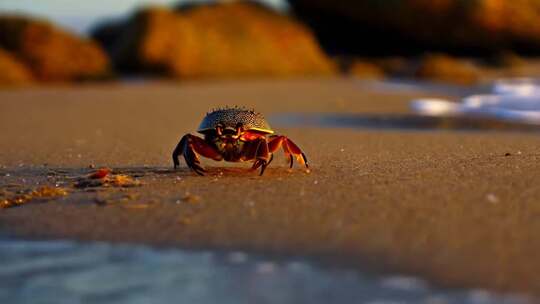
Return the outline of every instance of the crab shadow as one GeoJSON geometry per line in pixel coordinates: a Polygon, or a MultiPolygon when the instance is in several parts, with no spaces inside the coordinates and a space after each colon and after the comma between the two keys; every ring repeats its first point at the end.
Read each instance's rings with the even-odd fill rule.
{"type": "Polygon", "coordinates": [[[279,177],[285,175],[305,174],[306,171],[299,168],[295,168],[291,169],[287,167],[269,167],[265,170],[263,175],[260,175],[260,169],[253,170],[249,167],[241,166],[211,166],[209,165],[204,167],[205,169],[204,175],[199,175],[187,167],[174,168],[154,167],[156,168],[146,167],[118,168],[113,168],[114,172],[120,174],[126,174],[135,177],[162,176],[194,178],[218,178],[227,177],[252,178],[279,177]]]}
{"type": "Polygon", "coordinates": [[[174,176],[187,177],[210,178],[235,177],[240,178],[254,178],[277,177],[285,175],[300,174],[304,172],[304,171],[297,168],[295,169],[291,169],[283,167],[270,167],[265,170],[263,175],[260,175],[260,169],[253,170],[253,169],[246,167],[213,166],[206,166],[205,169],[204,175],[199,175],[190,169],[188,168],[169,169],[165,171],[157,170],[157,174],[166,174],[174,176]]]}

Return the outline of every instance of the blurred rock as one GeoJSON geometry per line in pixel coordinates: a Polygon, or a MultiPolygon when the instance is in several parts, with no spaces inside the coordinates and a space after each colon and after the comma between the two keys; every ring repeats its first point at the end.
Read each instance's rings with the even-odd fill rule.
{"type": "Polygon", "coordinates": [[[76,36],[62,30],[44,21],[17,16],[5,16],[0,16],[0,46],[14,54],[31,70],[33,75],[39,80],[48,81],[59,81],[98,78],[108,73],[108,60],[106,55],[96,43],[76,36]]]}
{"type": "Polygon", "coordinates": [[[423,79],[439,82],[446,82],[467,85],[478,82],[482,74],[480,68],[476,66],[472,63],[465,60],[459,59],[444,55],[432,54],[433,55],[428,55],[423,58],[416,72],[416,76],[423,79]]]}
{"type": "Polygon", "coordinates": [[[540,77],[540,58],[523,57],[512,52],[503,52],[484,59],[490,78],[508,78],[515,77],[536,78],[540,77]]]}
{"type": "Polygon", "coordinates": [[[366,60],[355,59],[351,63],[347,68],[347,74],[357,78],[368,79],[381,79],[385,77],[385,74],[383,69],[374,63],[366,60]]]}
{"type": "Polygon", "coordinates": [[[393,77],[404,78],[413,77],[417,70],[419,65],[418,60],[413,58],[397,57],[386,57],[382,58],[373,59],[375,63],[382,68],[386,75],[393,77]]]}
{"type": "Polygon", "coordinates": [[[493,56],[487,59],[486,63],[492,66],[502,68],[508,68],[512,69],[516,68],[518,69],[524,67],[528,64],[527,59],[524,58],[513,52],[508,51],[504,51],[493,56]]]}
{"type": "Polygon", "coordinates": [[[174,11],[162,8],[151,8],[140,11],[122,26],[118,23],[105,24],[94,31],[93,37],[100,41],[110,53],[115,66],[120,70],[126,72],[140,71],[150,73],[164,74],[175,77],[238,77],[258,75],[279,76],[334,73],[334,68],[331,62],[322,51],[312,34],[307,28],[290,18],[253,3],[224,3],[226,4],[202,5],[174,11]]]}
{"type": "Polygon", "coordinates": [[[371,55],[417,55],[427,50],[465,54],[484,54],[507,50],[540,54],[540,0],[394,0],[390,1],[370,0],[288,0],[295,13],[310,24],[327,50],[333,53],[349,53],[371,55]]]}
{"type": "Polygon", "coordinates": [[[32,82],[32,78],[31,73],[25,65],[20,62],[17,58],[8,52],[0,48],[0,86],[7,86],[27,84],[32,82]]]}

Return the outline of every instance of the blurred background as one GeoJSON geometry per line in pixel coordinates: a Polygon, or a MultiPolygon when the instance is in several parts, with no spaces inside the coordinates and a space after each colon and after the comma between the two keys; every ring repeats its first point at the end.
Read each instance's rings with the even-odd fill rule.
{"type": "Polygon", "coordinates": [[[180,80],[185,79],[346,75],[366,79],[405,78],[469,85],[502,77],[536,77],[539,73],[536,57],[540,52],[540,0],[390,0],[386,1],[320,0],[200,1],[159,0],[83,1],[53,0],[36,1],[26,0],[2,0],[0,4],[0,84],[4,86],[25,85],[34,83],[124,79],[128,77],[153,77],[180,80]]]}
{"type": "Polygon", "coordinates": [[[0,0],[0,115],[0,143],[0,202],[15,208],[0,212],[0,282],[0,303],[81,303],[132,303],[147,298],[155,302],[220,303],[351,303],[434,303],[529,303],[512,294],[500,296],[483,289],[539,295],[540,243],[535,233],[540,230],[538,173],[540,169],[540,0],[260,0],[256,1],[104,0],[0,0]],[[195,178],[186,166],[172,172],[170,155],[182,135],[197,127],[206,110],[229,105],[247,106],[263,113],[277,132],[291,137],[309,156],[312,173],[281,168],[276,159],[262,180],[234,165],[209,164],[210,178],[195,178]],[[100,166],[112,167],[121,174],[140,181],[139,187],[76,186],[100,166]],[[115,244],[123,241],[197,249],[193,252],[115,244]],[[45,184],[65,195],[31,203],[45,184]],[[51,241],[27,242],[24,236],[114,242],[96,243],[51,241]],[[15,231],[24,239],[3,239],[1,234],[15,231]],[[295,259],[277,259],[269,253],[292,255],[295,259]],[[305,258],[311,256],[329,258],[321,262],[305,258]],[[382,275],[363,274],[373,269],[382,275]]]}

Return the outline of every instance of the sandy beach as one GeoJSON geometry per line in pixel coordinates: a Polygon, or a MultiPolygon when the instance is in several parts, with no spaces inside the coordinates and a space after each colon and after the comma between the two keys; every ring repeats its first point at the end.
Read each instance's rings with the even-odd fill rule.
{"type": "Polygon", "coordinates": [[[36,87],[29,89],[0,91],[0,195],[7,197],[16,191],[56,184],[68,190],[67,196],[44,202],[31,202],[22,206],[0,210],[1,234],[35,238],[52,238],[139,243],[186,248],[227,249],[321,258],[327,263],[380,271],[419,275],[443,286],[481,288],[540,295],[540,240],[536,234],[540,229],[540,139],[537,134],[499,131],[389,130],[287,126],[273,125],[276,133],[290,136],[305,152],[310,161],[311,173],[297,166],[289,171],[280,152],[262,177],[249,170],[249,164],[228,164],[202,160],[210,174],[203,177],[194,175],[184,165],[177,171],[172,170],[171,152],[183,134],[194,133],[204,114],[212,108],[227,105],[251,106],[271,118],[286,113],[308,113],[407,114],[411,98],[435,94],[412,90],[392,92],[368,89],[357,80],[330,78],[301,80],[266,80],[169,83],[129,83],[36,87]],[[103,187],[79,189],[72,186],[76,178],[94,171],[88,166],[109,168],[142,181],[141,187],[125,188],[103,187]]]}

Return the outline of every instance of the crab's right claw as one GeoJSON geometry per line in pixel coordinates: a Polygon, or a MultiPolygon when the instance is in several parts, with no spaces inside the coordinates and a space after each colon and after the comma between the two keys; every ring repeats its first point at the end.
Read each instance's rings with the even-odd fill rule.
{"type": "Polygon", "coordinates": [[[186,163],[188,166],[190,168],[199,175],[204,175],[204,172],[206,172],[206,170],[200,166],[200,162],[198,157],[190,143],[188,142],[184,151],[184,156],[186,163]]]}
{"type": "Polygon", "coordinates": [[[173,152],[172,156],[175,170],[179,165],[179,156],[183,155],[186,162],[187,166],[195,172],[200,175],[204,175],[205,169],[200,166],[200,162],[198,157],[194,150],[192,145],[191,134],[186,134],[188,135],[183,136],[173,152]]]}
{"type": "Polygon", "coordinates": [[[179,156],[184,154],[184,151],[187,140],[188,135],[186,135],[182,137],[180,141],[177,145],[173,152],[172,156],[174,167],[174,169],[177,169],[179,166],[179,156]]]}

